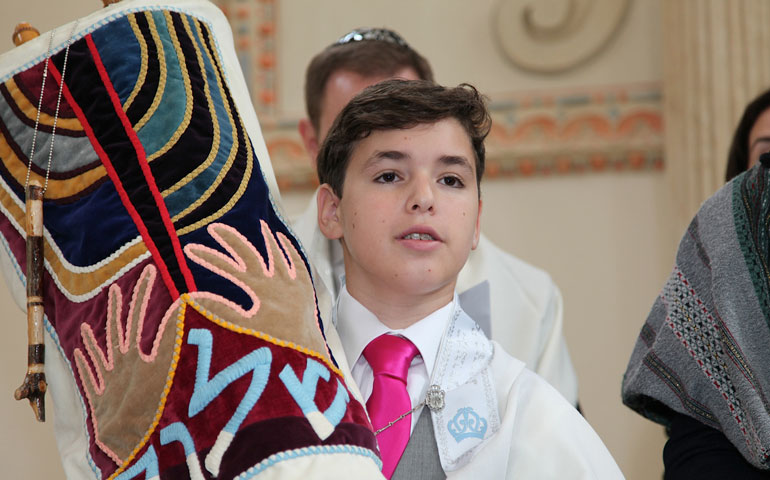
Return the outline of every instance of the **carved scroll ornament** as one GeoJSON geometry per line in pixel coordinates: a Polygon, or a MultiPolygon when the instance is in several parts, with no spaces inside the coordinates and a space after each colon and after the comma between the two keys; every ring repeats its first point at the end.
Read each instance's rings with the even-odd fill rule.
{"type": "Polygon", "coordinates": [[[504,55],[517,66],[528,71],[547,73],[562,72],[571,69],[595,55],[609,40],[618,29],[627,11],[629,0],[500,0],[493,12],[492,22],[493,33],[504,55]]]}

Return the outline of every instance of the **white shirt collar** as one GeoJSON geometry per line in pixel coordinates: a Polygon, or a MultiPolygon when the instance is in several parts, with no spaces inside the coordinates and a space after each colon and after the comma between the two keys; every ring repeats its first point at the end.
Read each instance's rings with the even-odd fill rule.
{"type": "Polygon", "coordinates": [[[338,297],[337,312],[337,328],[349,365],[354,366],[362,355],[363,350],[371,340],[383,334],[388,333],[400,335],[410,340],[418,349],[425,365],[427,376],[431,375],[435,364],[441,339],[457,303],[456,293],[451,302],[404,329],[396,330],[391,329],[379,321],[375,315],[349,294],[344,284],[338,297]]]}

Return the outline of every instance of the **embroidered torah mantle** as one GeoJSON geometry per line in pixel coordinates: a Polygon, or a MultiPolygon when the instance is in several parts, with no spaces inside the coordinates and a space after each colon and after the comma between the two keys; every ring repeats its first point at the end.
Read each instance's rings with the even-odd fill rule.
{"type": "Polygon", "coordinates": [[[0,230],[7,275],[18,284],[25,281],[24,188],[33,138],[36,144],[30,176],[44,185],[51,142],[54,148],[44,199],[44,296],[49,395],[56,407],[57,433],[67,476],[81,478],[340,478],[381,478],[375,440],[362,405],[353,397],[326,345],[306,257],[271,200],[272,170],[232,44],[232,35],[223,14],[208,2],[185,0],[160,3],[125,1],[55,30],[50,54],[48,33],[4,55],[0,62],[0,230]],[[47,75],[42,103],[40,97],[46,63],[47,75]]]}

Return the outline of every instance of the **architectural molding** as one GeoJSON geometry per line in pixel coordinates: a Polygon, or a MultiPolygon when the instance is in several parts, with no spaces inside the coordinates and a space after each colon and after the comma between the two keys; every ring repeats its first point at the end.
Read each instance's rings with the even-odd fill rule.
{"type": "Polygon", "coordinates": [[[492,25],[495,38],[506,58],[522,70],[543,73],[556,73],[566,71],[579,65],[599,52],[610,40],[620,26],[628,9],[629,0],[557,0],[535,2],[531,0],[499,0],[492,12],[492,25]]]}
{"type": "MultiPolygon", "coordinates": [[[[612,171],[662,170],[663,164],[662,87],[658,84],[633,84],[493,95],[490,106],[493,126],[487,141],[486,178],[507,177],[528,177],[612,171]]],[[[282,191],[315,188],[317,180],[297,130],[298,118],[288,118],[276,107],[277,71],[278,58],[276,51],[278,0],[217,0],[218,4],[229,18],[233,29],[236,47],[260,122],[279,186],[282,191]]]]}

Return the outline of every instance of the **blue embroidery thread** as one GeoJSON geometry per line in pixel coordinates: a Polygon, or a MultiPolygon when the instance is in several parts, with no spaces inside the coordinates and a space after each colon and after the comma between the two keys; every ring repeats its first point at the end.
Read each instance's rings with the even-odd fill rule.
{"type": "Polygon", "coordinates": [[[188,344],[194,344],[198,346],[198,363],[196,371],[195,385],[188,409],[188,416],[193,417],[207,406],[231,383],[249,373],[253,371],[251,383],[238,407],[218,436],[216,441],[205,461],[205,466],[213,475],[217,476],[222,457],[232,441],[235,434],[246,416],[258,401],[267,383],[272,359],[272,355],[268,347],[262,347],[253,351],[219,372],[213,378],[209,379],[213,339],[211,333],[204,329],[191,329],[188,336],[188,344]]]}
{"type": "Polygon", "coordinates": [[[114,479],[117,480],[125,480],[132,479],[144,470],[145,473],[145,478],[148,480],[159,479],[159,473],[158,458],[154,447],[151,445],[138,461],[128,469],[124,471],[114,479]]]}
{"type": "Polygon", "coordinates": [[[457,413],[452,420],[448,422],[448,429],[450,433],[458,443],[463,440],[469,438],[476,438],[483,439],[487,429],[488,423],[486,419],[481,417],[470,407],[459,408],[457,413]]]}
{"type": "Polygon", "coordinates": [[[319,377],[328,382],[330,374],[328,369],[320,363],[308,357],[302,381],[298,379],[295,372],[290,365],[286,365],[278,376],[280,378],[310,423],[319,438],[324,440],[331,434],[344,416],[349,398],[347,391],[337,378],[337,391],[331,405],[322,413],[318,409],[315,399],[319,377]]]}
{"type": "Polygon", "coordinates": [[[203,476],[195,447],[194,441],[187,428],[182,422],[175,422],[162,429],[160,433],[160,441],[163,446],[175,441],[179,442],[183,447],[191,480],[202,480],[206,477],[203,476]]]}
{"type": "Polygon", "coordinates": [[[369,458],[375,463],[378,469],[382,469],[382,463],[379,457],[375,453],[368,449],[362,447],[347,445],[318,445],[280,452],[274,454],[237,476],[234,480],[248,480],[276,464],[284,461],[291,460],[307,456],[312,456],[326,454],[339,454],[358,455],[369,458]]]}
{"type": "Polygon", "coordinates": [[[180,422],[175,422],[162,429],[160,433],[160,441],[162,445],[166,445],[172,442],[176,441],[182,444],[184,450],[185,456],[187,456],[196,451],[194,442],[188,430],[184,424],[180,422]]]}

